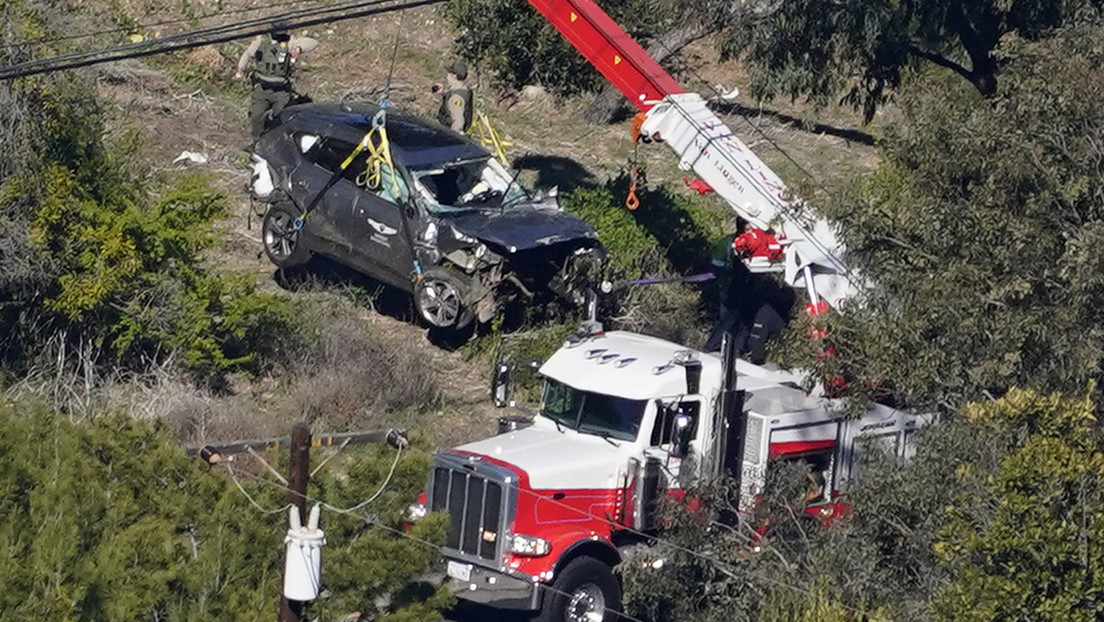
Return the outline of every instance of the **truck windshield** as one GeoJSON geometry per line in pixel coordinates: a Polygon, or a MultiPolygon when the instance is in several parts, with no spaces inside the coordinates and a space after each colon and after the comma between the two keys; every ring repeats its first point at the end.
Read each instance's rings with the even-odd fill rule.
{"type": "Polygon", "coordinates": [[[582,432],[631,442],[637,438],[647,400],[633,400],[579,390],[554,380],[548,379],[546,384],[541,409],[541,414],[565,427],[582,432]]]}

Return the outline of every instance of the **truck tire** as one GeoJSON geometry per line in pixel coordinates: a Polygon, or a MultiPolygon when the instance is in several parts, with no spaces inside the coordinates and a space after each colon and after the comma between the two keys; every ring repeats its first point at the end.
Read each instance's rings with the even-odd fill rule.
{"type": "Polygon", "coordinates": [[[563,568],[543,595],[541,610],[533,622],[612,622],[617,619],[621,604],[621,592],[619,584],[608,564],[586,556],[573,559],[563,568]]]}
{"type": "Polygon", "coordinates": [[[271,204],[265,214],[262,226],[262,236],[265,253],[273,264],[282,269],[290,268],[306,263],[310,258],[311,253],[302,242],[301,229],[296,228],[295,224],[300,215],[293,204],[285,198],[271,204]]]}

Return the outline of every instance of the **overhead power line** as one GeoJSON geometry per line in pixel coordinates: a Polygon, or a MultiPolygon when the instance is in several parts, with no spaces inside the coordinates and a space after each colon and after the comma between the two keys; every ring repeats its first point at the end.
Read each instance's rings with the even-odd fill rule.
{"type": "Polygon", "coordinates": [[[98,50],[86,50],[9,66],[10,70],[25,67],[33,68],[39,65],[61,65],[94,58],[110,53],[116,53],[124,55],[133,52],[147,51],[145,55],[173,51],[166,46],[182,43],[196,43],[197,40],[235,32],[241,37],[252,36],[239,31],[249,28],[264,28],[269,31],[275,21],[291,24],[296,20],[381,4],[387,0],[345,0],[347,1],[326,7],[299,9],[266,15],[260,17],[157,38],[145,41],[98,50]]]}
{"type": "Polygon", "coordinates": [[[306,9],[262,17],[233,24],[192,31],[159,39],[88,52],[83,52],[25,62],[0,68],[0,80],[6,80],[62,70],[83,67],[106,62],[153,55],[252,37],[270,32],[274,22],[282,22],[289,30],[437,4],[446,0],[362,0],[322,8],[306,9]]]}
{"type": "Polygon", "coordinates": [[[175,18],[129,26],[121,26],[94,31],[73,33],[57,37],[45,36],[38,38],[6,43],[5,47],[9,48],[33,44],[47,44],[121,33],[131,33],[143,31],[163,26],[185,23],[195,23],[215,17],[249,13],[299,4],[317,4],[326,0],[288,0],[288,1],[259,6],[255,6],[233,9],[227,9],[184,18],[175,18]]]}

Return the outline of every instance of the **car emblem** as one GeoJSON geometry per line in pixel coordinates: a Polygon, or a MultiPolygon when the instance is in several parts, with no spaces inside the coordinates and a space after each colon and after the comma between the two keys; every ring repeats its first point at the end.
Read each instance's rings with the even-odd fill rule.
{"type": "Polygon", "coordinates": [[[391,227],[385,224],[369,218],[368,223],[377,233],[390,236],[397,234],[397,229],[391,227]]]}

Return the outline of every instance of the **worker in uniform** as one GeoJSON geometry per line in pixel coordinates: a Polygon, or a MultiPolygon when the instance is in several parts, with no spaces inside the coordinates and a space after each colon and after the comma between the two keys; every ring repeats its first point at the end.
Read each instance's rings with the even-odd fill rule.
{"type": "Polygon", "coordinates": [[[252,136],[258,138],[266,127],[289,103],[293,96],[291,75],[294,63],[303,50],[303,45],[294,43],[286,30],[278,24],[268,36],[260,35],[253,40],[239,59],[236,75],[239,79],[244,76],[247,66],[252,62],[253,68],[249,75],[253,86],[250,116],[252,136]]]}
{"type": "Polygon", "coordinates": [[[432,92],[440,94],[441,100],[437,115],[437,119],[439,123],[450,128],[459,133],[465,133],[471,125],[473,118],[473,95],[471,89],[465,84],[468,74],[466,65],[460,61],[455,61],[446,67],[447,75],[447,85],[435,84],[432,88],[432,92]]]}

